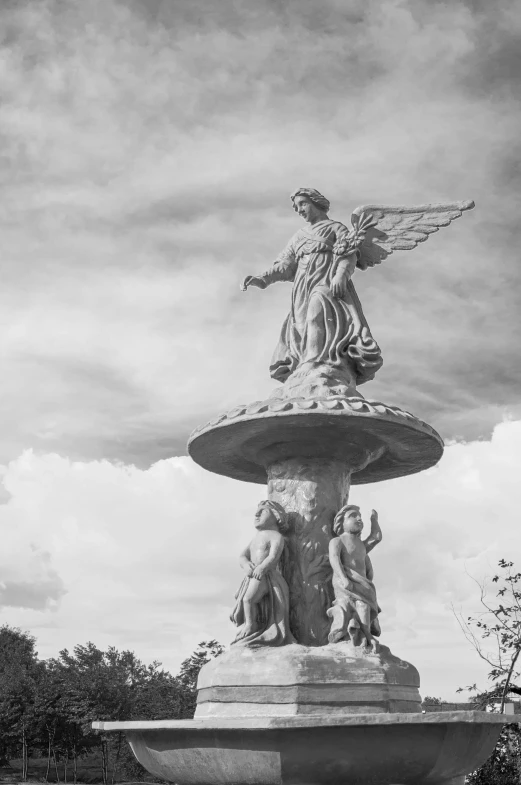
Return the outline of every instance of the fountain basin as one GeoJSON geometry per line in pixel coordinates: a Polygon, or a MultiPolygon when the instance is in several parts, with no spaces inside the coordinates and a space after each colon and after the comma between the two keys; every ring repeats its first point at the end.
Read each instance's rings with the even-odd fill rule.
{"type": "Polygon", "coordinates": [[[352,785],[463,785],[465,775],[480,766],[491,754],[507,716],[475,711],[456,711],[429,713],[404,713],[275,717],[212,718],[196,720],[124,722],[94,722],[93,728],[105,731],[123,731],[138,761],[153,775],[182,785],[352,785]]]}
{"type": "Polygon", "coordinates": [[[384,403],[356,397],[338,395],[324,398],[271,399],[237,407],[193,431],[188,441],[188,451],[193,460],[207,470],[239,480],[263,484],[267,483],[267,467],[274,463],[297,457],[342,461],[353,468],[352,484],[364,484],[408,475],[434,466],[443,455],[443,440],[433,428],[410,413],[384,403]]]}

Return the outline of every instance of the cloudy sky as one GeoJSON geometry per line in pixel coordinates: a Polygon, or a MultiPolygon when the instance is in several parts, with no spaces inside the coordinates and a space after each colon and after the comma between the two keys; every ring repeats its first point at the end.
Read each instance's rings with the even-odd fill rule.
{"type": "Polygon", "coordinates": [[[331,217],[346,221],[355,205],[371,203],[410,204],[474,198],[476,209],[414,251],[395,255],[379,268],[357,274],[355,282],[374,335],[384,353],[384,367],[362,393],[408,409],[437,428],[449,444],[440,465],[420,476],[353,490],[351,501],[379,509],[386,539],[374,557],[385,644],[420,668],[424,693],[452,697],[457,686],[484,678],[485,669],[463,638],[450,611],[451,603],[469,612],[476,604],[477,588],[469,576],[491,575],[500,556],[519,558],[521,439],[520,288],[519,255],[521,7],[514,0],[453,2],[378,0],[5,0],[0,9],[1,343],[0,458],[3,468],[0,598],[2,620],[35,633],[42,657],[84,641],[132,648],[145,660],[159,659],[173,670],[200,640],[213,636],[227,644],[234,633],[226,618],[240,576],[236,555],[250,535],[252,514],[263,489],[206,474],[186,457],[186,439],[193,428],[233,405],[266,397],[274,386],[266,370],[291,295],[288,285],[240,293],[240,277],[265,270],[300,224],[287,195],[299,185],[316,187],[332,201],[331,217]]]}

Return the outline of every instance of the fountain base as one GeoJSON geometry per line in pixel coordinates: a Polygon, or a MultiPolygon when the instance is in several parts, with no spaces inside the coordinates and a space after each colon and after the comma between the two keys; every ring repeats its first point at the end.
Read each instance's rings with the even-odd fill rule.
{"type": "Polygon", "coordinates": [[[433,713],[393,713],[334,716],[196,719],[181,721],[117,722],[95,722],[92,727],[104,731],[124,731],[137,760],[154,776],[182,785],[338,785],[343,782],[352,785],[464,785],[465,774],[480,766],[491,753],[507,716],[482,712],[457,711],[433,713]]]}
{"type": "Polygon", "coordinates": [[[392,655],[388,647],[379,645],[376,652],[344,642],[318,647],[308,647],[294,644],[276,648],[235,646],[203,666],[198,679],[198,694],[195,718],[214,717],[241,717],[313,715],[344,716],[348,713],[420,712],[419,675],[414,666],[392,655]]]}

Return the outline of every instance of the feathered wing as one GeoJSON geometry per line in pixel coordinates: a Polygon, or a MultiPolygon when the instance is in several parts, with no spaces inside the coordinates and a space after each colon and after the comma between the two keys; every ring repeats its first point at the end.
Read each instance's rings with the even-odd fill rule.
{"type": "Polygon", "coordinates": [[[464,212],[474,207],[474,202],[470,200],[456,203],[424,205],[414,207],[375,205],[357,206],[352,215],[353,231],[352,235],[359,240],[356,244],[360,252],[360,257],[356,266],[364,270],[380,263],[395,251],[413,249],[441,227],[447,226],[464,212]]]}

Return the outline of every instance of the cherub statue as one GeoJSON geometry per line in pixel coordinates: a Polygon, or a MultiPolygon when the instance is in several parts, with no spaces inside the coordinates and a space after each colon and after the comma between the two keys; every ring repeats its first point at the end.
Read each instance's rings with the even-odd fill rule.
{"type": "Polygon", "coordinates": [[[333,620],[328,638],[330,644],[349,639],[356,647],[364,642],[376,652],[377,646],[375,639],[381,632],[378,617],[380,611],[373,582],[373,570],[368,554],[382,539],[382,533],[379,525],[377,512],[373,510],[371,516],[371,529],[369,537],[362,541],[361,536],[363,525],[359,506],[346,504],[336,515],[333,526],[335,536],[329,543],[329,557],[333,573],[333,587],[335,598],[332,606],[326,613],[333,620]]]}
{"type": "Polygon", "coordinates": [[[260,275],[247,276],[240,287],[244,290],[252,286],[263,289],[277,281],[293,281],[291,309],[283,325],[281,336],[270,366],[271,376],[284,383],[298,368],[300,377],[316,369],[332,368],[344,373],[358,385],[372,379],[383,363],[380,348],[372,336],[352,281],[355,268],[365,270],[382,262],[395,251],[412,249],[441,227],[446,226],[475,204],[471,201],[412,207],[392,207],[380,205],[361,206],[354,210],[351,229],[328,217],[330,202],[314,188],[300,188],[291,195],[294,210],[310,225],[296,233],[268,271],[260,275]]]}
{"type": "Polygon", "coordinates": [[[254,522],[257,532],[249,544],[240,554],[240,563],[246,575],[236,595],[236,604],[230,618],[240,628],[233,643],[256,645],[278,646],[295,642],[289,627],[289,591],[287,583],[279,570],[279,564],[285,548],[285,535],[288,530],[288,521],[286,513],[280,504],[266,500],[259,503],[254,522]]]}

